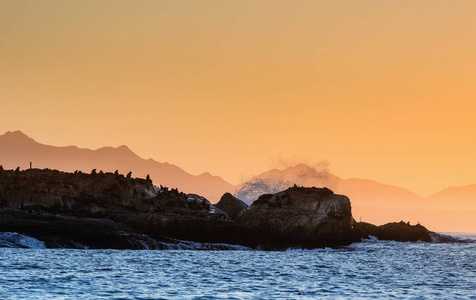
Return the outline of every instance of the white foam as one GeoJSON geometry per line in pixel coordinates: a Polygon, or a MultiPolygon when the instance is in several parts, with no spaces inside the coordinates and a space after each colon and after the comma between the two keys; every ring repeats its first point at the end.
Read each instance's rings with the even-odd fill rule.
{"type": "Polygon", "coordinates": [[[476,241],[469,238],[458,236],[445,234],[437,233],[430,233],[430,236],[433,243],[472,243],[476,242],[476,241]]]}
{"type": "Polygon", "coordinates": [[[248,250],[252,250],[252,249],[244,246],[238,245],[234,245],[222,243],[204,243],[188,241],[176,240],[171,240],[171,243],[160,242],[160,249],[169,250],[239,250],[243,251],[248,250]]]}
{"type": "Polygon", "coordinates": [[[46,249],[45,243],[34,238],[21,234],[13,232],[2,232],[0,235],[0,247],[9,248],[20,248],[41,249],[46,249]]]}

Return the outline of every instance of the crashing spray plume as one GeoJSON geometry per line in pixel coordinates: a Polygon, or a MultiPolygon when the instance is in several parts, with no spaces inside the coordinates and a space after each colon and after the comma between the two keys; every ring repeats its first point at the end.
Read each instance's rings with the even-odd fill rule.
{"type": "Polygon", "coordinates": [[[243,183],[236,193],[236,197],[250,204],[262,194],[273,194],[286,189],[294,185],[309,187],[315,186],[318,187],[327,187],[331,189],[337,184],[338,178],[333,175],[329,172],[329,163],[325,160],[306,164],[302,163],[296,163],[295,160],[286,160],[279,158],[273,164],[275,168],[260,175],[251,178],[243,183]]]}

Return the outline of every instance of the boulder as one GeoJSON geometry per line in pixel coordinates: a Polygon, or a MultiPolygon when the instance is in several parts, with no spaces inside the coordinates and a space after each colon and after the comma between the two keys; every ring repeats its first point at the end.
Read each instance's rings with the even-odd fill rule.
{"type": "Polygon", "coordinates": [[[398,222],[389,223],[379,226],[363,222],[357,223],[354,224],[355,234],[360,238],[369,238],[369,236],[374,236],[381,240],[390,240],[404,242],[417,242],[415,241],[431,242],[432,240],[431,236],[433,233],[420,224],[412,225],[402,221],[397,223],[398,222]]]}
{"type": "Polygon", "coordinates": [[[431,242],[430,231],[423,226],[419,224],[415,225],[411,225],[402,221],[387,224],[379,226],[379,233],[377,237],[382,240],[390,240],[408,242],[414,242],[418,241],[431,242]]]}
{"type": "Polygon", "coordinates": [[[353,225],[355,238],[358,240],[365,239],[369,239],[371,235],[372,236],[377,237],[379,233],[379,229],[376,225],[364,222],[356,222],[354,219],[354,227],[353,225]]]}
{"type": "Polygon", "coordinates": [[[333,247],[347,245],[354,241],[353,230],[353,222],[351,211],[350,201],[346,196],[336,195],[330,190],[326,188],[308,188],[295,186],[279,193],[262,195],[248,210],[243,211],[236,219],[238,223],[254,230],[265,237],[261,246],[265,249],[284,249],[290,247],[302,248],[333,247]]]}
{"type": "Polygon", "coordinates": [[[235,219],[240,213],[248,208],[248,205],[239,199],[235,197],[231,194],[229,193],[225,193],[221,198],[220,200],[215,206],[225,213],[227,213],[230,218],[235,219]]]}

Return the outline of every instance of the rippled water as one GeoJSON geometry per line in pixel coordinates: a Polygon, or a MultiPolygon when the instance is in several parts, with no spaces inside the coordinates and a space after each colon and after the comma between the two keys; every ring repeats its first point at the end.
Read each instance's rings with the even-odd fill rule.
{"type": "MultiPolygon", "coordinates": [[[[377,241],[367,241],[336,250],[326,249],[309,251],[293,250],[282,252],[242,251],[136,251],[0,248],[0,294],[2,299],[49,299],[53,298],[76,299],[157,299],[162,298],[191,299],[195,298],[216,299],[250,299],[254,298],[289,299],[342,298],[357,299],[361,298],[462,299],[476,299],[476,243],[437,244],[429,243],[404,243],[377,241]]],[[[468,237],[476,240],[474,235],[468,237]]]]}

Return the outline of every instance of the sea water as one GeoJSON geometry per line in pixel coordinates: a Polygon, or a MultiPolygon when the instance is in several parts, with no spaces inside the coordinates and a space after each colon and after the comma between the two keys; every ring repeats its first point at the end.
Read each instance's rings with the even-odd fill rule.
{"type": "Polygon", "coordinates": [[[295,250],[266,252],[262,251],[196,251],[172,250],[168,251],[146,250],[96,250],[44,249],[44,244],[34,239],[13,233],[1,233],[0,238],[0,272],[0,299],[257,299],[314,299],[318,298],[339,299],[476,299],[476,235],[459,235],[462,243],[404,243],[372,239],[337,249],[295,250]]]}

